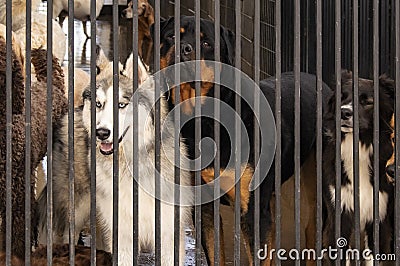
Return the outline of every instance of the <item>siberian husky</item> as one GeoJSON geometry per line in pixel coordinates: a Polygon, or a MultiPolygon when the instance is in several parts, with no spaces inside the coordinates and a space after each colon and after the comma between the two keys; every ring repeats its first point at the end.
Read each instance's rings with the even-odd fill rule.
{"type": "MultiPolygon", "coordinates": [[[[131,265],[134,259],[132,250],[133,244],[133,183],[135,177],[139,184],[139,207],[138,214],[139,234],[138,234],[140,250],[147,250],[154,251],[155,243],[155,199],[154,194],[155,166],[154,162],[155,152],[154,89],[154,81],[150,76],[133,97],[132,80],[120,75],[119,84],[119,131],[118,136],[119,154],[119,182],[118,237],[118,260],[120,265],[131,265]],[[133,151],[133,135],[134,129],[131,97],[138,101],[138,166],[139,176],[133,177],[132,173],[133,151]]],[[[111,251],[112,241],[113,213],[113,155],[115,143],[113,143],[113,96],[112,75],[99,81],[96,85],[96,189],[97,210],[108,241],[106,251],[111,251]]],[[[161,168],[161,213],[161,265],[173,265],[174,259],[174,179],[174,128],[171,120],[166,115],[167,106],[165,100],[161,98],[162,147],[160,152],[161,168]]],[[[184,228],[190,224],[191,218],[191,205],[193,196],[190,186],[190,179],[189,166],[181,163],[181,179],[180,185],[185,187],[181,192],[180,201],[185,205],[180,208],[180,261],[181,265],[185,254],[184,245],[184,228]]],[[[84,92],[83,123],[90,132],[90,90],[84,92]]],[[[186,147],[182,144],[180,148],[181,156],[186,157],[186,147]]]]}
{"type": "MultiPolygon", "coordinates": [[[[155,251],[155,182],[155,123],[154,107],[155,87],[153,78],[148,76],[147,72],[141,71],[140,81],[147,79],[133,96],[133,81],[121,73],[119,81],[119,154],[119,167],[118,252],[119,265],[131,265],[134,259],[133,254],[133,183],[135,178],[139,185],[138,201],[139,251],[155,251]],[[138,176],[133,177],[133,138],[134,130],[132,106],[132,97],[138,101],[137,115],[138,119],[138,176]]],[[[97,225],[103,234],[99,236],[105,240],[105,246],[96,248],[103,248],[107,251],[112,252],[113,202],[113,97],[113,75],[100,77],[96,83],[96,195],[97,225]]],[[[173,265],[174,259],[174,202],[174,128],[172,119],[167,116],[167,107],[165,99],[161,98],[161,131],[162,145],[160,153],[161,171],[160,189],[161,249],[161,265],[173,265]]],[[[193,199],[189,168],[185,160],[181,160],[180,171],[180,224],[179,228],[180,236],[180,265],[183,265],[185,253],[184,244],[184,229],[191,226],[191,206],[193,199]]],[[[89,217],[90,178],[89,172],[86,177],[76,175],[75,186],[75,226],[77,233],[83,228],[89,217]],[[76,193],[82,188],[86,193],[76,193]]],[[[61,235],[57,242],[68,242],[68,227],[67,216],[57,217],[63,213],[67,214],[67,207],[68,175],[64,175],[63,180],[55,183],[53,178],[53,187],[55,198],[64,198],[63,211],[57,209],[55,199],[54,214],[54,221],[64,221],[63,231],[56,225],[54,235],[61,235]],[[64,193],[63,197],[55,196],[64,193]]],[[[83,110],[75,116],[84,131],[90,136],[90,117],[91,93],[89,87],[83,93],[83,110]]],[[[86,144],[75,148],[75,152],[87,154],[88,161],[87,168],[90,163],[90,146],[86,144]]],[[[185,145],[181,142],[180,149],[181,158],[185,158],[187,153],[185,145]]],[[[41,209],[41,213],[45,212],[45,200],[42,200],[41,209]]],[[[45,228],[45,219],[42,218],[42,228],[45,228]]],[[[80,136],[75,142],[83,141],[80,136]]],[[[64,157],[67,158],[67,148],[64,157]]],[[[138,68],[143,70],[143,65],[138,68]]]]}

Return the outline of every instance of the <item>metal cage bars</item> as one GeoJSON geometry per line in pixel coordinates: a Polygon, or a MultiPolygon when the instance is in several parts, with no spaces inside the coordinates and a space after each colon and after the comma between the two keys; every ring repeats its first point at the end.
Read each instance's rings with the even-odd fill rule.
{"type": "MultiPolygon", "coordinates": [[[[276,249],[281,246],[281,197],[280,178],[281,133],[280,100],[282,59],[281,40],[281,1],[275,1],[275,34],[276,106],[277,134],[276,168],[275,244],[276,249]]],[[[359,39],[359,19],[358,8],[353,8],[352,34],[353,40],[353,84],[355,118],[354,123],[354,187],[356,248],[360,248],[360,218],[358,158],[359,123],[358,119],[359,39]]],[[[27,67],[25,89],[26,98],[25,123],[26,136],[25,185],[26,193],[25,206],[26,238],[25,257],[30,258],[30,179],[30,147],[31,143],[30,124],[31,112],[30,83],[31,69],[27,67]]],[[[317,104],[317,141],[316,150],[317,161],[321,162],[322,156],[322,21],[322,2],[316,1],[316,48],[317,104]]],[[[6,183],[7,187],[6,214],[7,231],[11,233],[11,215],[12,211],[11,196],[12,179],[11,146],[12,141],[11,76],[7,74],[7,107],[6,154],[7,174],[6,183]]],[[[335,61],[336,93],[336,137],[340,140],[340,104],[342,56],[341,1],[335,1],[335,61]]],[[[300,86],[300,1],[294,1],[294,62],[296,95],[295,100],[295,124],[299,126],[301,93],[300,86]]],[[[69,134],[68,143],[74,143],[73,116],[74,71],[73,67],[74,33],[73,19],[68,22],[68,34],[69,113],[68,122],[69,134]]],[[[92,121],[91,209],[91,227],[92,265],[96,264],[95,189],[95,126],[95,103],[92,96],[92,121]]],[[[374,103],[379,102],[379,36],[380,0],[373,0],[373,57],[374,103]]],[[[52,235],[51,231],[52,217],[52,126],[51,116],[48,116],[47,146],[48,171],[48,258],[52,258],[52,235]]],[[[296,235],[295,242],[296,248],[300,249],[300,131],[296,125],[295,164],[295,217],[296,235]]],[[[114,121],[118,121],[118,75],[119,69],[118,40],[118,2],[113,0],[114,95],[114,121]]],[[[73,224],[74,218],[74,163],[74,146],[69,144],[70,189],[69,193],[70,235],[70,264],[74,265],[74,251],[73,247],[75,231],[73,224]]],[[[254,76],[258,85],[260,77],[260,15],[257,11],[260,7],[260,1],[255,0],[254,47],[254,76]]],[[[320,250],[322,246],[322,173],[321,164],[317,164],[317,214],[316,249],[320,250]]],[[[396,104],[399,100],[400,15],[399,5],[395,4],[394,18],[395,22],[395,64],[396,104]]],[[[341,172],[340,157],[340,144],[336,144],[336,237],[340,238],[340,203],[341,172]]],[[[235,234],[234,247],[236,264],[240,264],[240,185],[236,185],[235,216],[235,234]]],[[[214,202],[215,265],[219,264],[220,253],[219,241],[220,236],[219,199],[214,202]]],[[[10,0],[7,2],[7,73],[11,73],[11,26],[12,21],[10,0]]],[[[201,235],[199,229],[201,225],[201,206],[195,206],[196,222],[196,262],[201,264],[201,235]]],[[[235,1],[236,26],[236,53],[241,55],[241,1],[235,1]]],[[[156,232],[158,232],[156,242],[156,265],[160,265],[161,244],[160,237],[160,203],[156,201],[156,232]]],[[[399,204],[400,186],[396,185],[395,245],[396,256],[400,256],[398,222],[400,218],[398,209],[399,204]]],[[[27,0],[26,63],[30,65],[30,22],[31,1],[27,0]]],[[[379,199],[379,152],[374,152],[374,198],[379,199]]],[[[379,253],[379,204],[374,200],[374,235],[376,240],[375,253],[379,253]]],[[[118,206],[118,147],[114,151],[114,191],[114,206],[118,206]]],[[[48,50],[52,51],[52,1],[48,0],[47,17],[48,50]]],[[[160,39],[160,15],[159,1],[155,2],[155,47],[159,47],[160,39]]],[[[379,106],[374,104],[374,146],[379,146],[379,106]]],[[[114,238],[113,253],[118,254],[118,208],[114,208],[114,238]]],[[[220,33],[220,1],[214,1],[215,31],[217,37],[220,33]]],[[[160,150],[160,106],[156,105],[156,112],[156,150],[160,150]]],[[[52,87],[51,78],[47,78],[47,112],[52,113],[52,87]]],[[[134,1],[133,43],[137,43],[138,37],[137,19],[137,0],[134,1]]],[[[95,1],[91,0],[91,35],[96,36],[95,1]]],[[[200,2],[195,2],[196,36],[200,36],[200,2]]],[[[255,212],[255,248],[259,248],[259,213],[255,212]]],[[[92,95],[95,96],[95,63],[91,60],[91,73],[92,95]]],[[[11,234],[6,234],[7,263],[11,258],[11,234]]],[[[48,51],[47,64],[47,77],[52,75],[52,54],[48,51]]],[[[138,71],[137,47],[133,44],[134,60],[134,73],[138,71]]],[[[154,62],[156,71],[160,69],[160,55],[156,48],[154,62]]],[[[174,17],[180,16],[180,1],[175,1],[174,17]]],[[[179,43],[179,20],[175,20],[176,45],[179,43]]],[[[196,59],[200,59],[200,38],[196,38],[196,59]]],[[[137,209],[137,184],[134,184],[134,209],[137,209]]],[[[133,233],[137,242],[138,222],[135,218],[133,233]]],[[[236,141],[237,158],[241,156],[238,133],[236,141]]],[[[196,99],[196,115],[201,115],[200,100],[196,99]]],[[[235,180],[239,181],[240,165],[237,160],[235,180]]],[[[69,17],[73,16],[73,1],[69,0],[69,17]]],[[[91,57],[95,58],[95,42],[91,42],[91,57]]],[[[175,131],[179,130],[179,112],[175,118],[175,131]]],[[[179,168],[175,167],[175,182],[179,183],[179,168]]],[[[134,74],[133,88],[138,88],[138,77],[134,74]]],[[[175,154],[175,165],[179,162],[180,155],[178,148],[175,154]]],[[[242,58],[236,57],[235,66],[240,68],[242,58]]],[[[398,168],[399,151],[396,145],[396,171],[398,168]]],[[[236,111],[240,112],[240,102],[237,96],[236,101],[236,111]]],[[[219,136],[219,124],[215,122],[215,135],[219,136]]],[[[156,155],[156,165],[160,171],[160,157],[156,155]]],[[[220,92],[217,85],[214,97],[220,98],[220,92]]],[[[179,134],[175,135],[175,145],[179,147],[179,134]]],[[[200,184],[200,171],[195,176],[196,183],[200,184]]],[[[195,132],[200,132],[201,126],[198,119],[195,132]]],[[[216,61],[220,58],[219,49],[215,49],[216,61]]],[[[180,71],[174,73],[176,80],[180,81],[180,71]]],[[[175,232],[179,232],[179,219],[175,224],[175,232]]],[[[219,191],[219,183],[215,182],[214,192],[219,191]]],[[[215,169],[215,177],[219,176],[219,164],[215,169]]],[[[179,250],[175,249],[175,260],[179,259],[179,250]]],[[[396,105],[396,118],[400,112],[399,104],[396,105]]],[[[200,77],[200,67],[196,67],[196,76],[200,77]]],[[[160,95],[159,86],[156,85],[156,97],[160,95]]],[[[220,110],[217,104],[214,111],[219,116],[220,110]]],[[[134,243],[134,254],[138,255],[138,248],[134,243]]],[[[259,140],[256,135],[255,147],[259,147],[259,140]]],[[[200,96],[200,88],[196,87],[196,96],[200,96]]],[[[260,201],[258,191],[256,191],[256,203],[260,201]]],[[[175,208],[175,215],[179,217],[179,208],[175,208]]],[[[176,51],[176,63],[181,59],[176,51]]],[[[114,132],[118,132],[118,126],[115,122],[114,132]]],[[[195,140],[199,141],[201,136],[197,133],[195,140]]],[[[219,40],[216,40],[216,48],[220,47],[219,40]]],[[[352,6],[358,6],[358,1],[354,1],[352,6]]],[[[115,133],[114,142],[119,141],[115,133]]],[[[216,138],[217,148],[221,144],[216,138]]],[[[179,200],[179,189],[175,195],[179,200]]],[[[175,99],[179,99],[179,89],[175,99]]],[[[396,122],[396,132],[400,127],[396,122]]],[[[215,162],[219,162],[219,152],[215,162]]],[[[258,259],[254,258],[255,264],[259,263],[258,259]]],[[[235,86],[240,87],[238,79],[235,86]]],[[[240,132],[237,123],[235,128],[240,132]]],[[[180,242],[177,236],[174,241],[180,242]]],[[[117,255],[113,263],[117,263],[117,255]]]]}

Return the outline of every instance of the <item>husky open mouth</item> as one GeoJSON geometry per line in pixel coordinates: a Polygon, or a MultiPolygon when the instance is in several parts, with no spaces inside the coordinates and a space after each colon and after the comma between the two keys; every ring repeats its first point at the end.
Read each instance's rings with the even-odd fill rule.
{"type": "MultiPolygon", "coordinates": [[[[113,142],[101,142],[99,147],[100,151],[103,155],[109,155],[113,154],[113,142]]],[[[119,144],[125,136],[130,126],[128,126],[124,131],[122,135],[120,137],[118,141],[119,144]]]]}

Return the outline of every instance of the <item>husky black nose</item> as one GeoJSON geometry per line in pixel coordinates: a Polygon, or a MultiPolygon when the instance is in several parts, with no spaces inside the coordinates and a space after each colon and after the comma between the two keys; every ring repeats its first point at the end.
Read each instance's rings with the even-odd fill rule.
{"type": "Polygon", "coordinates": [[[345,120],[347,120],[351,118],[353,114],[353,111],[349,108],[341,108],[341,118],[345,120]]]}
{"type": "Polygon", "coordinates": [[[103,128],[98,128],[100,129],[96,129],[96,137],[100,140],[107,140],[105,139],[109,138],[111,131],[109,129],[103,128]]]}
{"type": "Polygon", "coordinates": [[[185,58],[189,56],[193,51],[193,48],[191,44],[187,43],[182,43],[181,46],[181,55],[185,58]]]}
{"type": "Polygon", "coordinates": [[[395,165],[393,164],[389,165],[386,167],[386,172],[388,175],[389,176],[394,179],[395,175],[395,165]]]}

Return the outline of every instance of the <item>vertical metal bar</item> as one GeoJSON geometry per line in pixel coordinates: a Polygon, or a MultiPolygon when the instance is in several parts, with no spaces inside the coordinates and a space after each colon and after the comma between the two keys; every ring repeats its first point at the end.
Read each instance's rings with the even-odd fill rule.
{"type": "MultiPolygon", "coordinates": [[[[133,176],[136,178],[133,178],[133,257],[133,265],[138,265],[139,250],[138,231],[139,233],[138,220],[139,222],[138,215],[139,215],[138,210],[139,207],[138,202],[138,184],[136,181],[139,174],[139,162],[138,139],[138,103],[135,99],[133,102],[133,167],[133,176]]],[[[133,0],[133,21],[132,26],[133,34],[132,38],[133,38],[132,44],[133,52],[133,89],[135,93],[139,85],[138,80],[139,82],[138,61],[138,20],[138,0],[133,0]]]]}
{"type": "MultiPolygon", "coordinates": [[[[373,225],[374,247],[373,251],[375,255],[379,253],[379,225],[380,221],[379,216],[379,188],[380,184],[379,167],[379,33],[379,0],[374,0],[373,3],[373,69],[374,91],[374,133],[373,137],[374,157],[374,182],[373,199],[374,197],[373,206],[373,217],[374,221],[373,225]]],[[[374,265],[378,266],[380,261],[374,260],[374,265]]]]}
{"type": "MultiPolygon", "coordinates": [[[[300,250],[300,184],[300,60],[300,10],[300,0],[296,0],[294,4],[294,66],[295,88],[295,127],[294,131],[295,135],[294,158],[294,162],[295,166],[294,170],[295,182],[295,244],[297,250],[300,250]]],[[[300,261],[296,260],[296,265],[300,265],[300,261]]]]}
{"type": "MultiPolygon", "coordinates": [[[[241,211],[241,193],[240,189],[241,155],[241,132],[240,121],[237,115],[235,121],[235,216],[234,214],[235,220],[234,247],[235,256],[234,257],[234,265],[240,265],[240,239],[241,229],[240,225],[241,211]]],[[[241,70],[241,0],[235,0],[235,14],[236,18],[235,29],[235,68],[241,70]]],[[[241,92],[240,75],[235,74],[235,88],[236,92],[235,97],[235,111],[240,117],[241,111],[241,92]]]]}
{"type": "MultiPolygon", "coordinates": [[[[220,111],[220,99],[221,95],[219,81],[220,83],[220,72],[216,64],[214,71],[215,75],[214,96],[216,104],[214,106],[214,113],[215,117],[214,128],[214,139],[216,146],[216,151],[214,163],[214,199],[215,197],[214,203],[214,265],[219,266],[221,258],[221,248],[220,243],[221,239],[220,234],[221,230],[220,217],[220,197],[216,197],[220,192],[220,156],[220,124],[219,124],[221,112],[220,111]]],[[[220,62],[221,59],[220,52],[221,45],[219,35],[220,37],[220,17],[221,13],[220,6],[220,0],[215,0],[214,5],[214,26],[215,42],[214,57],[216,62],[220,62]]]]}
{"type": "MultiPolygon", "coordinates": [[[[395,141],[396,145],[395,164],[396,168],[395,169],[396,182],[395,191],[395,241],[395,252],[396,258],[400,258],[400,150],[399,146],[400,142],[400,123],[398,118],[400,117],[400,4],[396,1],[395,8],[395,67],[395,115],[396,119],[395,124],[395,130],[396,134],[395,141]]],[[[399,260],[396,260],[396,265],[400,265],[399,260]]]]}
{"type": "Polygon", "coordinates": [[[119,227],[118,229],[119,220],[118,216],[119,204],[119,147],[118,143],[119,133],[119,111],[118,107],[119,99],[119,47],[118,36],[119,32],[118,23],[118,0],[113,0],[112,6],[113,24],[112,30],[113,48],[113,144],[114,142],[113,149],[113,230],[112,234],[113,240],[112,244],[113,262],[114,265],[118,265],[118,261],[119,239],[118,235],[119,227]]]}
{"type": "MultiPolygon", "coordinates": [[[[336,104],[335,102],[336,118],[335,125],[336,131],[335,138],[336,142],[335,149],[335,168],[336,172],[335,195],[335,238],[338,239],[340,238],[341,230],[341,1],[339,0],[335,2],[335,65],[336,87],[336,104]]],[[[340,264],[340,260],[336,260],[336,265],[339,266],[340,264]]]]}
{"type": "MultiPolygon", "coordinates": [[[[25,81],[25,229],[25,265],[30,265],[32,244],[31,239],[31,194],[31,157],[31,67],[26,67],[25,70],[26,74],[25,81]]],[[[25,58],[26,66],[30,66],[31,64],[31,21],[32,1],[30,0],[26,0],[26,21],[25,58]]]]}
{"type": "MultiPolygon", "coordinates": [[[[275,46],[276,50],[275,57],[275,66],[276,86],[275,84],[276,96],[275,116],[276,122],[276,145],[275,168],[275,249],[278,250],[281,248],[281,171],[281,163],[282,159],[281,156],[282,152],[281,141],[282,141],[281,134],[282,133],[281,128],[282,123],[281,108],[281,82],[282,60],[282,42],[281,44],[282,36],[282,4],[281,0],[276,0],[275,5],[275,46]]],[[[282,265],[280,260],[277,256],[275,259],[277,266],[282,265]]]]}
{"type": "MultiPolygon", "coordinates": [[[[254,53],[254,81],[257,86],[259,86],[260,80],[260,18],[260,0],[255,0],[254,3],[254,47],[253,45],[254,53]]],[[[257,127],[258,122],[256,118],[260,116],[260,102],[256,100],[260,98],[260,89],[255,88],[254,93],[254,110],[255,114],[254,123],[254,162],[259,162],[260,142],[260,135],[258,125],[257,127]]],[[[258,186],[254,193],[254,209],[254,254],[257,254],[260,247],[260,190],[258,186]]],[[[258,167],[254,174],[255,183],[259,185],[260,175],[258,167]]],[[[260,261],[257,255],[253,258],[255,266],[260,266],[260,261]]]]}
{"type": "Polygon", "coordinates": [[[396,30],[396,20],[396,16],[395,9],[398,1],[394,0],[389,0],[386,2],[390,2],[387,9],[388,13],[391,14],[389,19],[388,20],[389,25],[391,34],[388,36],[390,36],[390,40],[388,45],[389,51],[389,55],[388,59],[391,61],[388,61],[390,67],[389,67],[391,74],[392,72],[394,77],[395,76],[396,66],[396,61],[391,59],[396,56],[396,40],[393,34],[396,30]]]}
{"type": "MultiPolygon", "coordinates": [[[[195,186],[197,187],[201,185],[201,172],[199,169],[201,168],[200,145],[199,147],[201,136],[201,104],[200,100],[201,90],[200,83],[196,81],[195,90],[195,147],[195,156],[196,160],[195,167],[195,186]]],[[[195,203],[196,201],[195,209],[195,213],[196,243],[196,265],[201,265],[201,222],[201,204],[197,204],[201,202],[201,195],[200,190],[195,190],[195,203]]],[[[195,1],[195,34],[196,38],[195,47],[195,57],[196,61],[195,66],[195,76],[196,80],[200,80],[201,77],[199,59],[200,61],[200,1],[195,1]]]]}
{"type": "MultiPolygon", "coordinates": [[[[155,266],[161,266],[161,237],[160,200],[160,180],[158,177],[157,173],[161,174],[160,159],[161,136],[160,129],[160,104],[159,100],[160,94],[160,81],[158,77],[156,77],[155,82],[155,101],[156,99],[155,106],[155,167],[156,165],[155,174],[155,238],[156,236],[155,245],[155,266]]],[[[155,53],[154,60],[155,58],[155,64],[154,64],[156,72],[160,70],[160,8],[160,0],[155,0],[155,39],[154,41],[155,53]]]]}
{"type": "Polygon", "coordinates": [[[74,155],[74,20],[72,19],[74,16],[74,0],[68,0],[68,69],[68,136],[68,151],[69,173],[69,237],[69,248],[70,266],[75,266],[75,242],[76,244],[75,235],[75,198],[74,196],[75,188],[74,184],[75,180],[74,155]]]}
{"type": "Polygon", "coordinates": [[[52,174],[53,167],[52,134],[52,90],[53,86],[52,81],[52,74],[53,70],[52,61],[52,38],[53,40],[52,25],[53,0],[48,0],[47,5],[47,259],[48,257],[47,263],[49,266],[52,265],[52,255],[53,235],[52,231],[53,217],[53,197],[52,174]]]}
{"type": "MultiPolygon", "coordinates": [[[[174,214],[174,228],[175,232],[174,237],[174,266],[180,266],[180,256],[179,252],[181,231],[184,228],[180,228],[180,193],[179,186],[177,186],[174,192],[175,201],[174,214]]],[[[175,62],[176,66],[174,76],[175,81],[174,84],[180,84],[180,20],[180,10],[181,0],[175,0],[174,16],[175,18],[174,30],[175,40],[175,62]]],[[[174,114],[174,145],[175,149],[174,154],[174,184],[180,184],[180,108],[177,108],[174,114]]],[[[174,105],[179,107],[180,99],[180,85],[175,87],[175,101],[174,105]]]]}
{"type": "MultiPolygon", "coordinates": [[[[91,265],[94,266],[96,265],[96,243],[97,239],[96,230],[96,165],[96,59],[96,42],[91,40],[90,73],[90,80],[91,102],[90,117],[91,121],[90,128],[91,126],[90,145],[90,232],[91,254],[91,265]]],[[[90,0],[90,25],[92,40],[96,39],[96,0],[90,0]]]]}
{"type": "Polygon", "coordinates": [[[12,234],[13,236],[12,227],[12,158],[12,2],[7,0],[6,5],[6,233],[6,264],[11,265],[12,234]]]}
{"type": "MultiPolygon", "coordinates": [[[[355,230],[355,248],[360,251],[360,191],[359,186],[360,182],[359,169],[359,103],[358,92],[359,80],[358,82],[359,74],[359,61],[358,54],[359,38],[358,34],[359,12],[359,7],[358,0],[354,0],[353,3],[353,158],[354,198],[354,212],[355,224],[354,222],[355,230]]],[[[360,261],[356,259],[356,265],[360,265],[360,261]]],[[[374,152],[378,152],[375,149],[374,152]]]]}
{"type": "MultiPolygon", "coordinates": [[[[316,153],[316,157],[317,167],[316,171],[317,175],[317,201],[316,206],[317,210],[316,215],[316,250],[317,254],[320,254],[322,247],[322,221],[323,217],[322,212],[322,168],[322,142],[323,138],[322,133],[322,118],[323,113],[322,90],[322,0],[316,0],[316,68],[317,90],[317,121],[316,128],[317,132],[316,153]]],[[[316,261],[318,266],[322,265],[321,259],[316,261]]]]}

